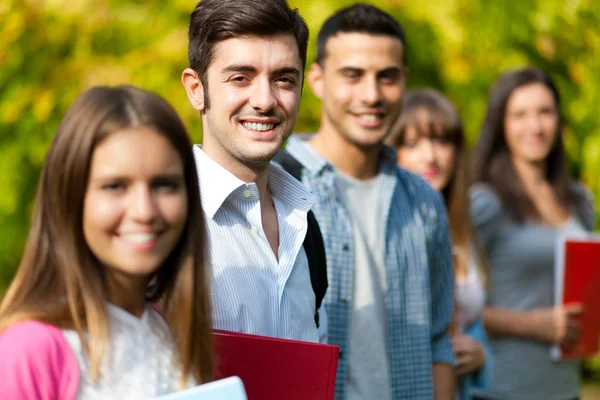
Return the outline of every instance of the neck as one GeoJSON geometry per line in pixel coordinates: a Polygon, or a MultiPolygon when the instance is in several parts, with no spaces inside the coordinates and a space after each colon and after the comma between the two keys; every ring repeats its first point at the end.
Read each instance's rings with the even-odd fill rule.
{"type": "Polygon", "coordinates": [[[244,163],[223,151],[222,147],[216,145],[207,137],[203,141],[202,148],[203,152],[236,177],[246,183],[254,182],[257,186],[262,199],[263,194],[266,194],[267,190],[269,167],[270,162],[268,161],[261,163],[252,164],[244,163]]]}
{"type": "Polygon", "coordinates": [[[544,161],[538,162],[529,162],[513,158],[512,162],[516,172],[526,187],[538,187],[547,183],[546,173],[547,171],[546,166],[544,161]]]}
{"type": "Polygon", "coordinates": [[[133,277],[120,272],[111,272],[107,273],[107,297],[109,302],[122,309],[139,318],[143,315],[146,300],[145,299],[148,282],[148,277],[133,277]]]}
{"type": "Polygon", "coordinates": [[[313,148],[317,152],[326,159],[339,170],[350,176],[360,180],[367,180],[375,177],[378,173],[381,149],[380,144],[368,147],[361,147],[343,138],[335,128],[329,127],[324,123],[319,130],[316,136],[311,140],[310,144],[313,148]]]}

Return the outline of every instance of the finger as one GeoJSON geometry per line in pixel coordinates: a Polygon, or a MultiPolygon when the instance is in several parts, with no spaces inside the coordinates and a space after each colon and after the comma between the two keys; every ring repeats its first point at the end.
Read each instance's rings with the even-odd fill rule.
{"type": "Polygon", "coordinates": [[[463,356],[459,357],[456,360],[456,374],[461,375],[467,372],[469,372],[470,368],[470,358],[467,354],[463,356]]]}
{"type": "Polygon", "coordinates": [[[580,322],[573,320],[569,320],[567,324],[567,331],[570,332],[580,333],[582,327],[580,322]]]}
{"type": "Polygon", "coordinates": [[[456,351],[462,351],[460,352],[467,351],[471,346],[471,338],[467,336],[459,336],[454,338],[453,339],[452,343],[455,350],[456,351]]]}
{"type": "Polygon", "coordinates": [[[581,315],[583,312],[583,304],[581,303],[572,303],[565,305],[563,308],[566,313],[568,317],[581,315]]]}
{"type": "Polygon", "coordinates": [[[573,335],[570,335],[570,334],[566,336],[565,337],[561,343],[562,346],[568,349],[573,347],[577,345],[578,341],[578,337],[573,335]]]}
{"type": "Polygon", "coordinates": [[[456,374],[459,376],[466,374],[470,372],[470,369],[468,365],[463,366],[458,368],[456,368],[456,374]]]}
{"type": "Polygon", "coordinates": [[[459,344],[453,344],[453,349],[455,353],[464,353],[466,350],[465,346],[461,343],[457,343],[459,344]]]}
{"type": "Polygon", "coordinates": [[[468,353],[463,353],[459,355],[458,356],[456,360],[458,365],[463,365],[471,363],[473,358],[472,354],[468,353]]]}
{"type": "Polygon", "coordinates": [[[567,328],[567,336],[575,341],[578,341],[581,331],[581,324],[577,322],[573,321],[570,321],[567,328]]]}
{"type": "Polygon", "coordinates": [[[565,336],[561,343],[566,347],[571,347],[575,346],[578,342],[580,336],[581,328],[580,324],[571,322],[568,326],[565,336]]]}

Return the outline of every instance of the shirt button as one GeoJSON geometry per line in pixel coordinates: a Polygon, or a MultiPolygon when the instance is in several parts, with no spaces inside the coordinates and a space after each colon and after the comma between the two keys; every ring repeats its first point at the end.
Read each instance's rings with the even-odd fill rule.
{"type": "Polygon", "coordinates": [[[257,235],[258,233],[258,228],[256,226],[252,226],[251,229],[252,234],[253,234],[257,235]]]}
{"type": "Polygon", "coordinates": [[[346,298],[342,298],[340,301],[341,303],[345,305],[345,304],[349,303],[348,302],[346,298]]]}
{"type": "Polygon", "coordinates": [[[249,189],[245,189],[243,193],[243,195],[245,198],[249,198],[251,195],[251,191],[249,189]]]}

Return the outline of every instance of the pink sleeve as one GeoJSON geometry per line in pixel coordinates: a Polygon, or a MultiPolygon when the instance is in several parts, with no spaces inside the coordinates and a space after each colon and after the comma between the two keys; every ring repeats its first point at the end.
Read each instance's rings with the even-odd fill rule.
{"type": "Polygon", "coordinates": [[[0,335],[0,379],[2,383],[0,387],[0,399],[17,399],[50,400],[60,399],[75,400],[79,384],[79,367],[75,355],[59,329],[54,326],[34,321],[25,321],[11,326],[0,335]]]}

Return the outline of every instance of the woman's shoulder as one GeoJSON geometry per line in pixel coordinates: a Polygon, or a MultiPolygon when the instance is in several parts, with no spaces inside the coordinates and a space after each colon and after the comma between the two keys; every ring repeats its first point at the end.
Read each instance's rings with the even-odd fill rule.
{"type": "Polygon", "coordinates": [[[574,181],[572,184],[572,188],[576,196],[575,212],[583,225],[589,230],[594,230],[596,220],[596,209],[593,194],[590,189],[580,182],[574,181]]]}
{"type": "Polygon", "coordinates": [[[13,324],[0,333],[0,375],[6,380],[0,389],[0,398],[16,398],[20,395],[24,398],[43,399],[58,398],[59,394],[65,398],[75,398],[79,381],[79,371],[77,359],[66,341],[60,329],[55,326],[37,321],[28,320],[13,324]]]}
{"type": "Polygon", "coordinates": [[[502,210],[502,204],[501,199],[492,185],[485,183],[475,183],[468,190],[471,214],[476,223],[479,221],[493,219],[501,216],[502,210]]]}
{"type": "Polygon", "coordinates": [[[11,325],[0,333],[0,346],[7,347],[6,351],[17,346],[22,347],[39,349],[51,345],[56,345],[60,340],[62,336],[60,329],[53,325],[33,320],[25,320],[11,325]]]}

